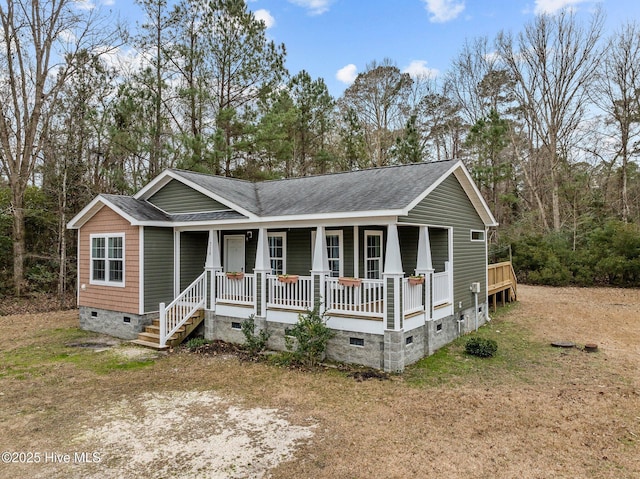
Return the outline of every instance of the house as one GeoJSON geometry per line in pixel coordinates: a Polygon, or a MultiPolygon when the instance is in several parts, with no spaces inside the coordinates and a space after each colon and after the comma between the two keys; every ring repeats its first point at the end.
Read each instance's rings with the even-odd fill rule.
{"type": "Polygon", "coordinates": [[[441,161],[255,183],[241,180],[172,169],[166,170],[133,196],[99,195],[69,222],[68,228],[78,229],[78,300],[81,328],[129,339],[145,334],[165,346],[188,318],[203,310],[205,338],[242,342],[241,322],[253,314],[258,327],[270,330],[269,348],[282,350],[287,329],[317,301],[336,334],[327,347],[328,358],[397,372],[487,320],[487,231],[497,224],[462,161],[441,161]]]}

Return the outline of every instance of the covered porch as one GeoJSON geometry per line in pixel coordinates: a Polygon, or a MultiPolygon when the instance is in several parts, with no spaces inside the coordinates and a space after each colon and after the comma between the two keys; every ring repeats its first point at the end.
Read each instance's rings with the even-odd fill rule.
{"type": "MultiPolygon", "coordinates": [[[[238,319],[236,324],[253,315],[267,322],[294,324],[300,313],[313,308],[316,303],[328,319],[328,326],[334,329],[383,335],[386,330],[409,330],[422,326],[429,320],[442,318],[453,314],[452,236],[450,229],[390,224],[386,225],[284,229],[261,228],[231,231],[211,229],[206,232],[206,248],[205,271],[178,294],[172,303],[160,306],[161,336],[168,338],[194,310],[204,309],[218,316],[238,319]],[[405,272],[402,264],[410,265],[411,271],[405,272]]],[[[176,258],[186,258],[185,252],[177,248],[176,258]]],[[[184,285],[186,277],[179,277],[175,285],[184,285]]],[[[184,246],[194,248],[192,242],[182,240],[184,246]]],[[[198,232],[202,244],[204,232],[198,232]]]]}

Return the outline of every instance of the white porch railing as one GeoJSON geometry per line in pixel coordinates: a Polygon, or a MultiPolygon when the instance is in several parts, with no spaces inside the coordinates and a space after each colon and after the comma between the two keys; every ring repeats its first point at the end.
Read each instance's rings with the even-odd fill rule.
{"type": "Polygon", "coordinates": [[[435,273],[433,275],[433,306],[436,307],[443,304],[451,303],[451,296],[449,274],[448,270],[443,272],[435,273]]]}
{"type": "Polygon", "coordinates": [[[309,276],[299,276],[297,281],[292,283],[281,282],[276,275],[267,275],[267,307],[273,308],[292,309],[302,309],[307,310],[312,308],[312,278],[309,276]]]}
{"type": "Polygon", "coordinates": [[[403,308],[405,316],[420,311],[424,311],[424,284],[422,283],[413,285],[409,282],[409,278],[403,278],[403,295],[404,301],[403,308]]]}
{"type": "Polygon", "coordinates": [[[255,274],[244,274],[242,278],[229,277],[223,272],[216,272],[216,301],[221,302],[242,305],[254,305],[255,299],[255,274]]]}
{"type": "Polygon", "coordinates": [[[203,273],[177,297],[166,307],[164,303],[160,303],[159,319],[160,323],[160,346],[164,348],[168,339],[199,309],[205,307],[206,297],[206,273],[203,273]]]}
{"type": "Polygon", "coordinates": [[[362,279],[360,286],[346,286],[339,284],[338,278],[327,277],[326,280],[326,308],[327,312],[354,316],[383,317],[384,305],[384,284],[382,280],[370,279],[362,279]]]}

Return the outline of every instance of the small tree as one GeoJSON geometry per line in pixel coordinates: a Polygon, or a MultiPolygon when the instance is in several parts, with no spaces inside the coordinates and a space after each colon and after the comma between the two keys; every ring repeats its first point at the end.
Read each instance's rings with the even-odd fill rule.
{"type": "Polygon", "coordinates": [[[270,333],[264,329],[260,330],[258,334],[255,333],[255,315],[251,314],[249,318],[243,321],[241,325],[241,330],[245,338],[245,348],[251,357],[255,357],[266,349],[266,345],[270,335],[270,333]]]}
{"type": "Polygon", "coordinates": [[[316,302],[315,307],[304,314],[298,314],[298,322],[289,330],[288,335],[285,339],[286,347],[289,351],[293,351],[293,359],[307,367],[315,367],[324,357],[328,341],[334,336],[334,332],[326,326],[326,320],[324,314],[320,314],[319,309],[320,303],[316,302]]]}

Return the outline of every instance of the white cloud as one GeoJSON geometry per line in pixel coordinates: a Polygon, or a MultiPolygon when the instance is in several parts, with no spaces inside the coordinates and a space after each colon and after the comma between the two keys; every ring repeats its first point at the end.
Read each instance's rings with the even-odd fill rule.
{"type": "Polygon", "coordinates": [[[102,0],[102,4],[105,6],[113,6],[115,4],[115,0],[102,0]]]}
{"type": "Polygon", "coordinates": [[[535,0],[534,14],[553,14],[563,9],[572,7],[578,4],[583,3],[588,0],[535,0]]]}
{"type": "Polygon", "coordinates": [[[413,78],[422,78],[433,79],[439,75],[439,70],[427,67],[427,62],[423,60],[413,60],[403,71],[403,73],[407,73],[413,78]]]}
{"type": "Polygon", "coordinates": [[[261,20],[265,23],[267,30],[275,25],[275,20],[268,10],[264,9],[259,9],[254,12],[254,15],[257,20],[261,20]]]}
{"type": "Polygon", "coordinates": [[[331,4],[334,0],[289,0],[289,2],[299,6],[307,9],[311,15],[320,15],[328,11],[331,4]]]}
{"type": "Polygon", "coordinates": [[[355,80],[357,76],[357,69],[356,65],[352,64],[348,64],[336,72],[336,79],[343,83],[348,85],[352,84],[355,80]]]}
{"type": "Polygon", "coordinates": [[[75,6],[80,10],[93,10],[96,6],[96,4],[89,0],[75,0],[75,6]]]}
{"type": "Polygon", "coordinates": [[[465,4],[464,1],[449,0],[424,0],[427,10],[431,15],[429,20],[434,23],[443,23],[457,18],[465,8],[465,4]]]}

